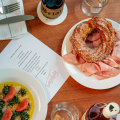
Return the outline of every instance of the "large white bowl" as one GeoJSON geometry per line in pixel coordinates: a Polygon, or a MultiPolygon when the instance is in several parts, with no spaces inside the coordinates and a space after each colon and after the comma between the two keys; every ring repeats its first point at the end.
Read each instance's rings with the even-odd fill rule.
{"type": "Polygon", "coordinates": [[[47,112],[47,101],[45,93],[42,87],[39,82],[30,75],[27,73],[17,69],[0,69],[0,83],[3,82],[10,81],[19,83],[23,85],[28,88],[28,89],[31,93],[33,97],[34,101],[34,112],[32,117],[31,120],[45,120],[45,119],[47,112]]]}

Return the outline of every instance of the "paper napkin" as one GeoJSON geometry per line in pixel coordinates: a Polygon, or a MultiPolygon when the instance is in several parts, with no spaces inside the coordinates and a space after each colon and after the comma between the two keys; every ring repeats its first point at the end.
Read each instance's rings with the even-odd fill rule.
{"type": "MultiPolygon", "coordinates": [[[[8,24],[0,25],[0,40],[4,40],[11,39],[15,38],[25,33],[27,33],[27,30],[25,22],[20,22],[16,23],[8,24]]],[[[0,0],[0,6],[4,6],[12,4],[18,2],[20,3],[20,9],[8,14],[4,14],[0,15],[0,19],[2,19],[13,16],[20,15],[24,14],[24,9],[22,0],[0,0]]]]}

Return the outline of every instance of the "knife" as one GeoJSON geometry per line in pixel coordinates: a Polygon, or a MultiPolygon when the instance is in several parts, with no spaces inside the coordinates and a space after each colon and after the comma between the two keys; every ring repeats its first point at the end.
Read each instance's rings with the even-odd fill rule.
{"type": "Polygon", "coordinates": [[[0,24],[7,24],[19,22],[23,21],[30,20],[34,19],[34,16],[30,15],[20,15],[16,16],[10,17],[3,19],[0,20],[0,24]]]}

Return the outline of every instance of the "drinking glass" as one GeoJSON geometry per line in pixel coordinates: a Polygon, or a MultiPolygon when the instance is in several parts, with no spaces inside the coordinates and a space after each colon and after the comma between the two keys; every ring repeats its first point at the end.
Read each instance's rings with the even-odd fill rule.
{"type": "Polygon", "coordinates": [[[105,5],[107,5],[108,1],[109,0],[82,0],[82,11],[88,16],[95,16],[99,14],[102,10],[105,5]]]}
{"type": "Polygon", "coordinates": [[[67,102],[62,102],[58,104],[53,108],[51,115],[51,120],[79,120],[79,112],[77,108],[75,108],[77,107],[72,104],[67,102]]]}

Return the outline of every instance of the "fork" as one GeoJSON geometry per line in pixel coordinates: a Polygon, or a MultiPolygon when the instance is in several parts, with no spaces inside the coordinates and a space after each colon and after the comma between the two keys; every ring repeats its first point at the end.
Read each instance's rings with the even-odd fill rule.
{"type": "Polygon", "coordinates": [[[0,7],[0,14],[7,14],[19,9],[20,9],[20,3],[19,2],[9,5],[0,7]]]}

